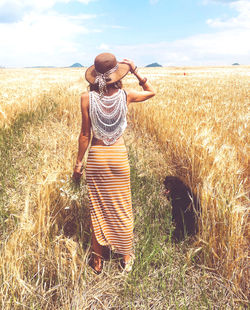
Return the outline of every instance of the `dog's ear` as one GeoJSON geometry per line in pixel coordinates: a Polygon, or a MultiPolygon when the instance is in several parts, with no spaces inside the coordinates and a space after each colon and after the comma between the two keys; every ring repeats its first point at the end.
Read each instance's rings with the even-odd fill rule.
{"type": "Polygon", "coordinates": [[[166,176],[166,177],[163,183],[165,184],[163,185],[168,185],[172,183],[173,177],[171,176],[166,176]]]}

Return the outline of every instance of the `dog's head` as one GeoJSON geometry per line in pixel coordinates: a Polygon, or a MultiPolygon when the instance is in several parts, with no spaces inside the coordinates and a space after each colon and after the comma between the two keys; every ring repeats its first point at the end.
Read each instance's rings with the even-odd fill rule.
{"type": "Polygon", "coordinates": [[[188,187],[186,186],[182,180],[177,177],[173,176],[167,176],[164,181],[165,190],[164,192],[166,196],[172,199],[173,199],[176,197],[183,196],[183,193],[185,193],[188,191],[188,187]]]}

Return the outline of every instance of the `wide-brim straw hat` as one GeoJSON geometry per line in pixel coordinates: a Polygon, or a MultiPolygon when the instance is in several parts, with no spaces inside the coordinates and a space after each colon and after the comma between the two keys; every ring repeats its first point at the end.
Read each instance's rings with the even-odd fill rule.
{"type": "Polygon", "coordinates": [[[106,81],[106,85],[111,84],[116,82],[120,80],[128,73],[130,69],[129,65],[118,62],[117,62],[116,58],[113,54],[109,53],[102,53],[95,57],[94,65],[93,65],[88,68],[85,73],[85,77],[87,81],[91,84],[95,84],[96,79],[97,75],[97,72],[103,74],[114,68],[117,64],[117,69],[113,72],[108,75],[108,79],[106,81]]]}

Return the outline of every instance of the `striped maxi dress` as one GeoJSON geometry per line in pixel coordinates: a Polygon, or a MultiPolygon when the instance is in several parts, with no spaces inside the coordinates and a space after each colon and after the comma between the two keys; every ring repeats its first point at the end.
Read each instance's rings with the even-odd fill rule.
{"type": "Polygon", "coordinates": [[[122,135],[127,125],[126,117],[127,109],[127,100],[125,91],[120,89],[114,94],[110,96],[100,96],[94,92],[90,92],[90,106],[89,111],[91,120],[92,130],[94,137],[103,140],[106,145],[92,145],[89,151],[86,169],[86,177],[90,206],[90,212],[93,230],[99,245],[108,246],[115,252],[125,255],[132,254],[133,230],[133,219],[130,182],[130,170],[127,153],[125,145],[114,145],[115,140],[122,135]]]}
{"type": "Polygon", "coordinates": [[[125,145],[117,145],[105,146],[95,145],[90,148],[87,161],[86,172],[86,177],[90,206],[90,212],[92,224],[95,236],[99,244],[104,246],[108,246],[114,251],[123,255],[127,255],[132,253],[133,234],[133,219],[130,182],[130,170],[127,153],[125,145]]]}

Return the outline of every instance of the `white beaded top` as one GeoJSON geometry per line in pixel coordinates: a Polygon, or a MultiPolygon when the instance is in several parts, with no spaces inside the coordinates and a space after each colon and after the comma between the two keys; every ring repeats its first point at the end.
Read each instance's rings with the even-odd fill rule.
{"type": "Polygon", "coordinates": [[[126,94],[124,90],[119,89],[116,93],[110,96],[101,96],[96,92],[92,90],[89,94],[89,111],[91,122],[93,134],[94,137],[103,141],[105,145],[110,145],[115,143],[117,139],[121,137],[127,125],[127,121],[126,117],[127,111],[127,101],[126,94]]]}

